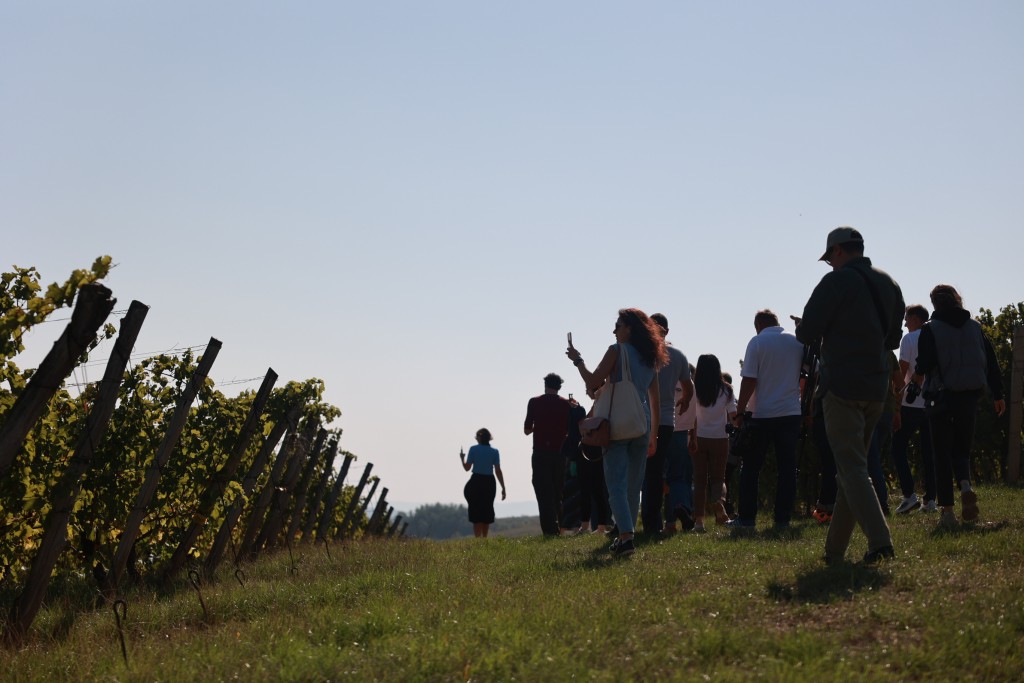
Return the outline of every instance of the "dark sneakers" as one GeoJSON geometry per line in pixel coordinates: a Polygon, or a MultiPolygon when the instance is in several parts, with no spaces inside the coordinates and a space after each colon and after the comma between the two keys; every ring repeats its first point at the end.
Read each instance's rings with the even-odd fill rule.
{"type": "Polygon", "coordinates": [[[689,531],[693,529],[695,524],[694,517],[688,509],[682,506],[677,506],[675,509],[676,518],[680,520],[682,529],[684,531],[689,531]]]}
{"type": "Polygon", "coordinates": [[[626,557],[632,555],[635,551],[635,546],[633,538],[623,540],[618,538],[617,538],[611,543],[610,550],[613,556],[618,557],[626,557]]]}
{"type": "Polygon", "coordinates": [[[868,566],[877,564],[883,560],[896,558],[893,546],[889,545],[865,553],[863,560],[863,564],[868,566]]]}

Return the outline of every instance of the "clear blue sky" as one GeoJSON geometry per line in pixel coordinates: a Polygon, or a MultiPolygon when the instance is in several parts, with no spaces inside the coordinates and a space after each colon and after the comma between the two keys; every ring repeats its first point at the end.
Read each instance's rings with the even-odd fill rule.
{"type": "MultiPolygon", "coordinates": [[[[609,342],[617,308],[631,306],[668,315],[671,339],[692,359],[713,352],[735,374],[759,307],[797,315],[826,267],[817,261],[830,228],[849,223],[865,233],[868,255],[902,284],[908,302],[926,302],[930,286],[946,281],[960,288],[971,310],[1023,300],[1021,217],[1024,213],[1024,4],[1017,2],[518,2],[293,2],[0,2],[0,267],[36,265],[51,282],[107,253],[119,264],[107,281],[123,305],[136,298],[152,307],[136,349],[159,350],[220,338],[225,344],[211,375],[220,382],[262,375],[270,365],[285,379],[321,377],[342,413],[343,447],[372,462],[394,502],[460,502],[464,476],[456,455],[481,425],[490,428],[503,458],[511,501],[530,501],[530,439],[521,433],[526,400],[542,391],[542,375],[557,370],[577,396],[583,385],[563,354],[568,330],[587,359],[596,360],[609,342]]],[[[21,364],[30,368],[51,345],[48,328],[32,334],[21,364]]]]}

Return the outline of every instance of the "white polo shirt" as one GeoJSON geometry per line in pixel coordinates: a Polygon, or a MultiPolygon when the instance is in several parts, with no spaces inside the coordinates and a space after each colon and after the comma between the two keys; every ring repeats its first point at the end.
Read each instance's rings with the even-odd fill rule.
{"type": "MultiPolygon", "coordinates": [[[[908,332],[901,340],[899,352],[899,360],[908,362],[909,366],[904,378],[905,383],[909,382],[914,372],[917,357],[920,332],[920,328],[912,332],[908,332]]],[[[914,403],[908,403],[906,399],[906,392],[903,393],[902,405],[913,408],[924,408],[924,402],[920,397],[914,403]]]]}
{"type": "Polygon", "coordinates": [[[797,415],[801,414],[799,381],[804,346],[793,334],[784,332],[781,326],[767,327],[751,339],[746,348],[741,376],[757,379],[757,385],[753,396],[747,406],[755,418],[771,418],[797,415]]]}

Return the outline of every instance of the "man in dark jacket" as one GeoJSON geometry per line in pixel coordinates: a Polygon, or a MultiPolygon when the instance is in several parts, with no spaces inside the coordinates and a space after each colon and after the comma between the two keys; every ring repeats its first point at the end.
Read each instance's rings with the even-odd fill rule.
{"type": "Polygon", "coordinates": [[[870,259],[863,256],[864,242],[861,234],[851,227],[839,227],[828,234],[826,251],[820,259],[832,266],[832,272],[824,276],[812,293],[801,318],[797,319],[796,337],[806,345],[821,341],[818,393],[822,400],[826,432],[835,457],[838,489],[836,502],[825,545],[825,562],[835,562],[844,558],[855,524],[859,525],[868,538],[868,551],[863,558],[866,565],[894,555],[890,531],[868,473],[867,454],[874,428],[879,419],[889,386],[891,350],[899,347],[905,303],[899,286],[888,274],[872,266],[870,259]]]}

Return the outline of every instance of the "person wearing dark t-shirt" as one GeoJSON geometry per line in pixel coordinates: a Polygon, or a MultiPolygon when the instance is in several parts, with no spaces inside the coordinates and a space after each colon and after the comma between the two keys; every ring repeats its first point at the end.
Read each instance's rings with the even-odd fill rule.
{"type": "Polygon", "coordinates": [[[557,393],[564,382],[559,375],[551,373],[544,377],[545,393],[529,400],[523,433],[533,435],[532,482],[538,504],[538,510],[542,532],[546,535],[555,536],[559,534],[560,508],[564,480],[565,460],[562,449],[568,431],[570,403],[557,393]]]}

